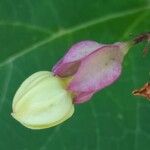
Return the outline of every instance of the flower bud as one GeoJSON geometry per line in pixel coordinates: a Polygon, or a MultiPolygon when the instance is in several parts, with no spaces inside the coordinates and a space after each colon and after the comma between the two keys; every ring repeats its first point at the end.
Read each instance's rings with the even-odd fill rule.
{"type": "Polygon", "coordinates": [[[20,87],[14,96],[12,108],[13,109],[12,116],[22,124],[27,127],[33,129],[39,129],[51,127],[59,124],[67,119],[72,116],[72,115],[74,111],[74,106],[72,103],[72,97],[70,93],[66,90],[67,84],[66,80],[64,80],[58,77],[54,76],[51,72],[45,71],[42,71],[35,73],[25,80],[20,87]]]}
{"type": "Polygon", "coordinates": [[[52,72],[56,75],[63,78],[71,76],[72,78],[68,86],[69,91],[70,91],[75,94],[73,99],[74,103],[83,103],[91,99],[92,96],[97,92],[110,85],[116,81],[119,77],[121,73],[122,68],[122,64],[124,57],[127,53],[130,47],[130,43],[126,42],[119,42],[112,44],[101,44],[94,41],[82,41],[72,46],[60,61],[53,67],[52,72]]]}

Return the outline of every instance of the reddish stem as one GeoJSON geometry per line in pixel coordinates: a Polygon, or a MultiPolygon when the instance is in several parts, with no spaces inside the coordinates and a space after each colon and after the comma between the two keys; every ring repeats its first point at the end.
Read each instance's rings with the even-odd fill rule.
{"type": "Polygon", "coordinates": [[[132,44],[137,44],[144,41],[150,41],[150,32],[146,32],[148,33],[144,33],[134,38],[132,42],[134,43],[132,44]]]}

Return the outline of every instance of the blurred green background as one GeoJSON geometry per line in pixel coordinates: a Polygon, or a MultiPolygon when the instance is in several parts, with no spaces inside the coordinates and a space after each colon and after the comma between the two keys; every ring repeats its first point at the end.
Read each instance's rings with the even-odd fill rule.
{"type": "Polygon", "coordinates": [[[0,0],[0,150],[90,150],[150,150],[150,102],[143,98],[131,96],[132,90],[141,86],[150,79],[149,73],[150,71],[150,53],[143,57],[143,52],[144,44],[140,44],[131,49],[124,61],[122,74],[119,80],[114,84],[95,94],[91,101],[81,105],[77,105],[73,117],[62,124],[52,128],[37,131],[28,129],[22,126],[10,116],[12,110],[11,106],[13,97],[17,89],[24,79],[36,71],[45,70],[51,70],[52,66],[60,59],[71,45],[82,40],[94,40],[103,43],[110,43],[130,39],[136,35],[143,32],[150,31],[150,0],[0,0]]]}

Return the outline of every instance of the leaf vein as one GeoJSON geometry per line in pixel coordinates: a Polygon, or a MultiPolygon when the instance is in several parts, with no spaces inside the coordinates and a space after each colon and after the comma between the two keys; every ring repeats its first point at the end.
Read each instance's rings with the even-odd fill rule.
{"type": "Polygon", "coordinates": [[[4,87],[1,100],[0,103],[0,112],[2,110],[3,104],[4,104],[7,93],[9,84],[11,77],[13,68],[13,64],[11,62],[11,65],[9,65],[8,71],[7,75],[5,79],[4,87]]]}
{"type": "Polygon", "coordinates": [[[150,9],[150,7],[144,7],[140,8],[134,9],[126,11],[125,11],[121,13],[117,13],[109,15],[104,17],[98,18],[94,20],[78,25],[65,30],[62,30],[56,33],[55,33],[51,36],[50,36],[47,38],[38,42],[31,46],[25,49],[18,53],[11,56],[5,60],[1,63],[0,62],[0,67],[2,67],[9,63],[10,60],[13,61],[22,56],[36,49],[37,48],[46,44],[65,35],[70,34],[77,31],[81,30],[85,28],[90,27],[97,24],[102,23],[103,23],[112,19],[114,19],[122,17],[129,15],[130,15],[146,10],[150,9]]]}

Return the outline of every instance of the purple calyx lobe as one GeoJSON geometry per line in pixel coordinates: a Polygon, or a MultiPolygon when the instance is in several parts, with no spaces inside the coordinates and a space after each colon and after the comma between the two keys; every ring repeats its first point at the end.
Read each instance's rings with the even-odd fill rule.
{"type": "Polygon", "coordinates": [[[123,60],[124,54],[122,50],[123,49],[123,45],[122,43],[118,43],[109,45],[100,44],[94,41],[82,41],[72,46],[63,58],[54,66],[52,70],[54,74],[59,76],[61,77],[65,77],[72,76],[72,80],[70,82],[68,86],[68,90],[69,90],[75,94],[74,101],[74,103],[82,103],[90,99],[94,93],[106,87],[111,84],[120,76],[121,72],[121,65],[123,60]]]}

